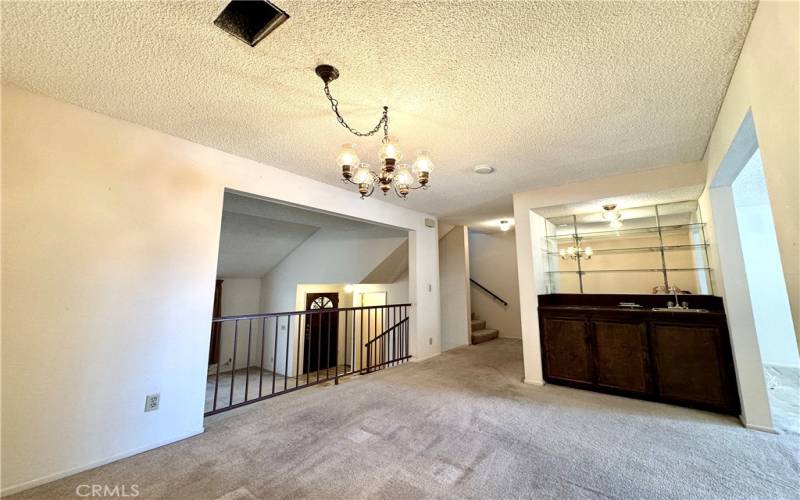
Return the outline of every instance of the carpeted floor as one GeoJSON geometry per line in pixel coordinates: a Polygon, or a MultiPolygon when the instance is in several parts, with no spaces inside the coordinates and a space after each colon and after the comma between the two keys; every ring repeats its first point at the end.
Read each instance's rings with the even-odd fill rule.
{"type": "Polygon", "coordinates": [[[19,498],[73,497],[78,484],[138,485],[141,498],[223,498],[227,500],[250,498],[461,498],[711,498],[796,499],[800,493],[797,434],[778,435],[746,430],[733,418],[671,406],[553,386],[537,387],[522,384],[521,343],[499,338],[488,343],[456,349],[429,360],[342,381],[339,386],[316,386],[209,418],[202,435],[24,492],[19,498]]]}

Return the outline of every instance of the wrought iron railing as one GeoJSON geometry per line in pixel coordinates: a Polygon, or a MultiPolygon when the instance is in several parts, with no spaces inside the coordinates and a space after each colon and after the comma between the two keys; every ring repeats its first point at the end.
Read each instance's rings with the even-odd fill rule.
{"type": "Polygon", "coordinates": [[[355,374],[364,374],[405,362],[410,358],[408,304],[345,308],[328,308],[214,318],[217,362],[211,366],[207,377],[205,416],[210,415],[332,380],[338,385],[339,378],[355,374]]]}

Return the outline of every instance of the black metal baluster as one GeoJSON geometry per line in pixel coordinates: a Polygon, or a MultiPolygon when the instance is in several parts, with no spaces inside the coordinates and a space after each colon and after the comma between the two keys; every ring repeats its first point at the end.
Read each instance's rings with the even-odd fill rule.
{"type": "Polygon", "coordinates": [[[214,398],[213,402],[212,411],[216,411],[219,382],[219,377],[221,361],[221,346],[222,342],[223,330],[224,323],[220,321],[219,332],[217,341],[217,355],[216,372],[214,392],[214,398]]]}
{"type": "Polygon", "coordinates": [[[321,350],[322,328],[322,319],[323,317],[320,311],[318,314],[318,353],[317,351],[318,356],[317,358],[316,373],[317,383],[320,379],[321,355],[321,350]]]}
{"type": "Polygon", "coordinates": [[[356,327],[355,329],[356,323],[356,310],[352,310],[353,316],[352,334],[353,340],[351,343],[351,348],[352,352],[351,357],[351,365],[350,372],[353,373],[355,372],[356,360],[355,355],[356,357],[356,327]]]}
{"type": "Polygon", "coordinates": [[[248,397],[249,383],[249,367],[251,351],[251,346],[252,324],[252,319],[249,319],[248,335],[248,339],[247,356],[245,369],[246,371],[245,389],[244,396],[244,400],[242,401],[247,401],[248,397]]]}
{"type": "Polygon", "coordinates": [[[262,335],[260,363],[259,374],[259,399],[262,395],[263,382],[264,370],[264,352],[266,347],[265,342],[265,335],[266,323],[267,319],[265,316],[262,320],[262,335]]]}
{"type": "Polygon", "coordinates": [[[311,325],[308,321],[312,316],[306,313],[304,336],[305,334],[305,340],[303,343],[306,347],[303,356],[304,364],[309,365],[306,369],[306,385],[308,385],[311,380],[311,361],[308,356],[309,352],[311,349],[311,325]]]}
{"type": "Polygon", "coordinates": [[[330,358],[331,340],[331,322],[332,320],[330,311],[328,312],[326,318],[327,318],[326,349],[326,375],[325,380],[329,379],[330,358]]]}
{"type": "MultiPolygon", "coordinates": [[[[336,315],[337,325],[337,341],[334,347],[335,351],[334,362],[334,375],[335,385],[338,385],[339,381],[339,372],[338,368],[339,364],[338,353],[338,334],[339,318],[339,314],[337,311],[336,315]]],[[[345,313],[345,320],[346,318],[346,311],[345,313]]],[[[346,341],[346,336],[345,339],[346,341]]]]}
{"type": "Polygon", "coordinates": [[[231,375],[231,382],[229,400],[229,406],[232,405],[234,389],[235,376],[236,356],[238,340],[238,324],[239,320],[235,320],[235,325],[234,339],[233,350],[232,362],[231,375]]]}
{"type": "MultiPolygon", "coordinates": [[[[348,337],[349,311],[345,310],[345,319],[344,338],[345,336],[344,361],[343,359],[344,370],[343,375],[346,375],[348,373],[347,366],[348,344],[348,337]]],[[[338,359],[338,349],[337,351],[337,361],[338,359]]],[[[338,368],[337,371],[338,374],[338,368]]]]}
{"type": "Polygon", "coordinates": [[[272,384],[271,394],[275,394],[275,384],[277,355],[277,351],[278,335],[279,316],[275,316],[275,322],[273,354],[272,384]]]}
{"type": "Polygon", "coordinates": [[[364,312],[363,308],[359,310],[361,321],[361,327],[359,331],[359,369],[360,373],[364,373],[364,354],[363,350],[364,346],[363,338],[364,330],[364,316],[363,312],[364,312]]]}
{"type": "MultiPolygon", "coordinates": [[[[294,367],[295,375],[295,388],[299,386],[300,371],[299,373],[300,362],[299,364],[300,358],[302,329],[304,321],[304,317],[300,315],[297,316],[298,320],[297,322],[298,328],[297,330],[298,334],[298,342],[296,348],[296,363],[294,367]]],[[[304,350],[304,343],[303,348],[304,350]]]]}
{"type": "Polygon", "coordinates": [[[286,345],[284,365],[284,391],[286,391],[288,386],[288,375],[289,371],[288,369],[289,349],[289,345],[291,326],[291,316],[287,314],[286,335],[286,345]]]}

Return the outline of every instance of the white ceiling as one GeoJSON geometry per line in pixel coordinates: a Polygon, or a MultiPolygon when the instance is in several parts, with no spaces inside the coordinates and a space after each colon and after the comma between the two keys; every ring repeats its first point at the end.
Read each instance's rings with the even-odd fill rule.
{"type": "Polygon", "coordinates": [[[407,236],[405,232],[371,224],[230,193],[226,193],[224,199],[217,273],[219,278],[247,278],[262,277],[318,230],[323,228],[328,231],[328,238],[348,238],[349,233],[359,231],[354,237],[360,238],[394,236],[407,236]]]}
{"type": "Polygon", "coordinates": [[[390,106],[391,130],[411,157],[417,149],[430,149],[437,165],[429,192],[416,192],[405,202],[390,197],[391,202],[445,216],[510,216],[512,192],[701,159],[755,8],[755,2],[437,2],[349,1],[332,2],[275,0],[292,17],[253,49],[211,25],[225,0],[202,2],[2,2],[3,79],[62,100],[339,186],[339,173],[333,161],[340,143],[357,142],[363,158],[375,159],[378,139],[357,141],[336,123],[313,69],[319,63],[335,64],[343,76],[331,85],[346,119],[361,130],[373,126],[383,104],[390,106]],[[473,165],[491,163],[498,171],[488,177],[470,173],[473,165]]]}

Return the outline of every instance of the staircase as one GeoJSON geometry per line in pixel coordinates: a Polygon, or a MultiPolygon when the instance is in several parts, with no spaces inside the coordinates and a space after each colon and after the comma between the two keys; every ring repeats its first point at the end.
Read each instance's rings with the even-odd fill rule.
{"type": "Polygon", "coordinates": [[[495,329],[486,329],[486,321],[477,319],[476,315],[473,312],[471,320],[471,344],[478,344],[492,340],[498,337],[499,331],[495,329]]]}

